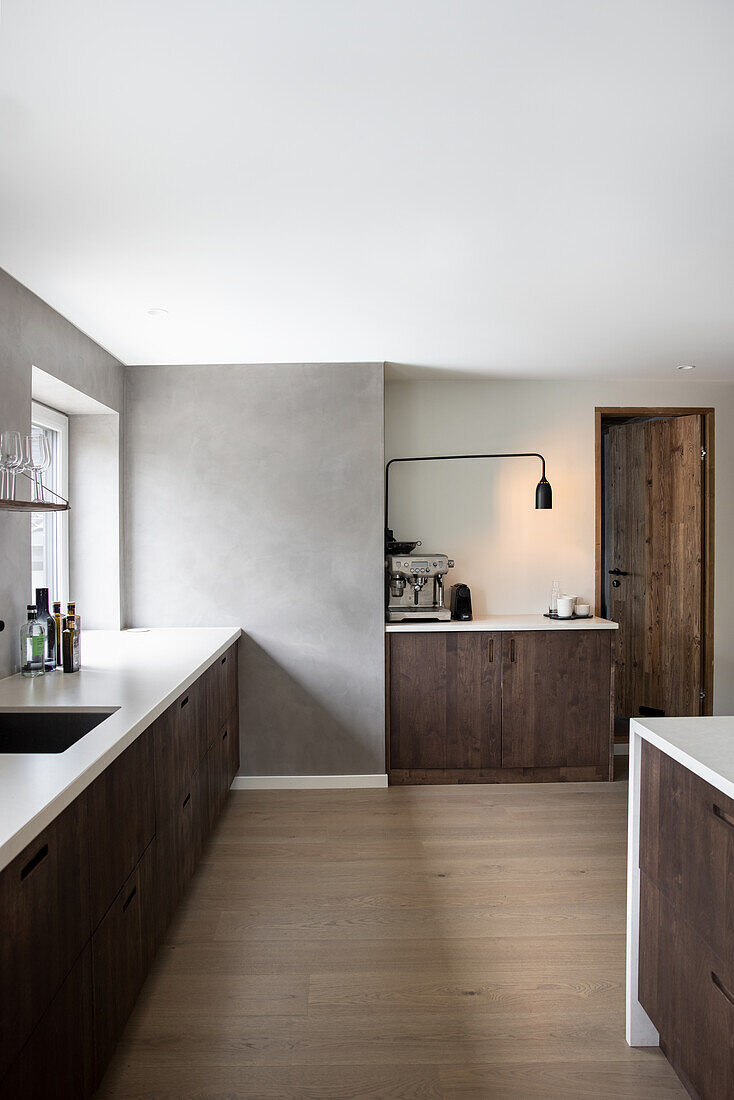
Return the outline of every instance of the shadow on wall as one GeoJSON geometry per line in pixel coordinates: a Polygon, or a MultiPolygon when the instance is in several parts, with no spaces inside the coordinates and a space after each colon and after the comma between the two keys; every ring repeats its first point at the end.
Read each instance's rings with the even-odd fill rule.
{"type": "MultiPolygon", "coordinates": [[[[357,715],[351,721],[329,709],[312,689],[296,678],[277,660],[248,635],[242,634],[239,646],[240,736],[240,775],[318,775],[383,774],[385,770],[384,746],[375,747],[374,734],[362,726],[357,715]],[[285,729],[292,731],[286,744],[283,740],[282,733],[285,729]]],[[[345,713],[349,711],[348,698],[354,683],[344,679],[345,713]]],[[[340,670],[323,669],[326,676],[333,678],[340,670]]]]}

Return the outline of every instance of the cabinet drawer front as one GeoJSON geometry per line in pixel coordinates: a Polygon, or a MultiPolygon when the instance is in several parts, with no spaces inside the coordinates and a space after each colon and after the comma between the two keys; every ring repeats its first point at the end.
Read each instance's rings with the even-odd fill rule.
{"type": "Polygon", "coordinates": [[[611,741],[611,648],[609,631],[574,630],[570,631],[525,631],[503,635],[502,692],[502,766],[506,768],[608,766],[611,741]]]}
{"type": "Polygon", "coordinates": [[[640,867],[680,914],[728,965],[734,965],[734,802],[652,745],[643,741],[641,767],[640,867]]]}
{"type": "Polygon", "coordinates": [[[34,1030],[19,1056],[0,1085],[0,1100],[84,1100],[93,1094],[92,983],[91,972],[91,947],[87,945],[34,1030]]]}
{"type": "Polygon", "coordinates": [[[131,1012],[151,960],[152,931],[155,903],[152,863],[153,853],[149,848],[122,887],[92,938],[92,961],[94,1004],[95,1081],[100,1081],[119,1037],[131,1012]]]}
{"type": "Polygon", "coordinates": [[[92,925],[96,927],[153,837],[155,830],[154,737],[153,730],[147,730],[93,783],[89,791],[89,834],[90,850],[92,925]]]}
{"type": "Polygon", "coordinates": [[[658,1029],[668,1058],[680,1075],[706,1100],[730,1100],[734,1093],[734,984],[731,971],[696,934],[643,873],[641,877],[640,926],[639,1000],[658,1029]]]}
{"type": "Polygon", "coordinates": [[[157,947],[199,859],[206,833],[208,818],[208,789],[207,776],[209,755],[190,779],[187,788],[177,803],[174,811],[155,838],[154,875],[157,899],[154,939],[157,947]]]}
{"type": "Polygon", "coordinates": [[[205,674],[206,696],[206,724],[208,732],[207,745],[211,744],[234,707],[238,704],[238,648],[236,642],[212,664],[205,674]]]}
{"type": "Polygon", "coordinates": [[[89,875],[87,832],[87,800],[83,794],[39,835],[0,875],[0,910],[3,924],[0,951],[0,1079],[4,1074],[59,989],[90,936],[89,875]]]}
{"type": "Polygon", "coordinates": [[[226,780],[224,796],[228,794],[233,781],[239,770],[240,760],[240,750],[239,711],[236,705],[234,709],[230,714],[225,726],[223,738],[226,742],[226,780]]]}
{"type": "Polygon", "coordinates": [[[201,755],[202,738],[200,734],[201,705],[200,694],[205,688],[200,678],[184,692],[153,725],[155,762],[156,816],[157,824],[161,827],[175,811],[189,785],[191,777],[197,769],[201,755]]]}

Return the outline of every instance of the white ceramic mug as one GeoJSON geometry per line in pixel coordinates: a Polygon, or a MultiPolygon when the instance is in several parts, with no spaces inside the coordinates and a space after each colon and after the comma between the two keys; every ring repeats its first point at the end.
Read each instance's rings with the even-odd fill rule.
{"type": "Polygon", "coordinates": [[[575,612],[578,617],[590,617],[590,605],[586,603],[577,603],[575,608],[575,612]]]}
{"type": "Polygon", "coordinates": [[[558,597],[557,606],[559,618],[571,618],[574,612],[574,608],[576,596],[562,595],[558,597]]]}

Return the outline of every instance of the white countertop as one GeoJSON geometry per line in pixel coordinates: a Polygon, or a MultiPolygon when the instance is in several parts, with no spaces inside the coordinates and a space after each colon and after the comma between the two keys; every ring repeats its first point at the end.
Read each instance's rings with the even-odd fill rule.
{"type": "Polygon", "coordinates": [[[619,625],[612,621],[594,616],[586,619],[574,619],[564,620],[550,619],[541,614],[534,615],[500,615],[478,616],[468,622],[463,622],[450,620],[441,622],[414,622],[386,623],[386,632],[435,632],[458,631],[485,631],[594,630],[617,630],[619,625]]]}
{"type": "Polygon", "coordinates": [[[119,708],[68,750],[59,754],[0,754],[0,869],[6,865],[157,718],[211,664],[241,635],[238,628],[176,628],[145,631],[83,631],[81,643],[82,669],[73,675],[57,671],[33,679],[17,675],[0,680],[0,711],[109,709],[119,708]]]}
{"type": "Polygon", "coordinates": [[[631,731],[661,750],[723,793],[734,799],[734,717],[724,716],[708,716],[706,717],[659,718],[631,721],[631,731]]]}

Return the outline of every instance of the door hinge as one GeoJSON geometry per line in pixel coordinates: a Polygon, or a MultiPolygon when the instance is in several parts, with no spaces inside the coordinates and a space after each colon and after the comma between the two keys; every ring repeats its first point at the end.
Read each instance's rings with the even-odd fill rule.
{"type": "Polygon", "coordinates": [[[703,460],[707,457],[707,452],[705,448],[701,446],[701,459],[703,460]]]}

